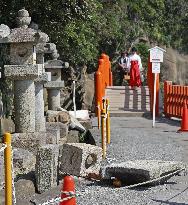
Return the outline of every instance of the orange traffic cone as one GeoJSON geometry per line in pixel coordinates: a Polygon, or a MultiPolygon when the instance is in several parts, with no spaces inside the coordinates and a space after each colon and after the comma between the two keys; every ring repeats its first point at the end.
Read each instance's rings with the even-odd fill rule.
{"type": "Polygon", "coordinates": [[[183,112],[181,124],[181,129],[178,130],[178,132],[188,132],[188,112],[187,105],[188,104],[184,103],[183,112]]]}
{"type": "Polygon", "coordinates": [[[63,189],[61,193],[61,200],[60,205],[76,205],[76,200],[75,189],[75,185],[73,176],[65,176],[64,178],[63,189]]]}

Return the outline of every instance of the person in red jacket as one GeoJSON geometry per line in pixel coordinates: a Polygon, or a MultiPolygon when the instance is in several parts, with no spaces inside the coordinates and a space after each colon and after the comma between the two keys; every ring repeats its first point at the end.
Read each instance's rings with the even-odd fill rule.
{"type": "Polygon", "coordinates": [[[134,46],[131,51],[132,53],[129,57],[128,61],[128,65],[127,66],[130,71],[130,78],[129,85],[130,85],[132,89],[136,89],[136,87],[140,87],[141,86],[141,82],[140,71],[142,69],[142,65],[140,56],[137,54],[137,50],[134,46]]]}

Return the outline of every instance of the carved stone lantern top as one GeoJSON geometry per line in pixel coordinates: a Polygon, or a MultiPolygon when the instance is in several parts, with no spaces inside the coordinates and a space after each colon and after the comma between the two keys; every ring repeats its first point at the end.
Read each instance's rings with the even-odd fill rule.
{"type": "MultiPolygon", "coordinates": [[[[44,33],[28,27],[31,22],[31,18],[29,15],[28,11],[24,9],[22,9],[18,11],[18,16],[16,19],[16,23],[17,21],[18,28],[11,29],[10,34],[5,37],[4,35],[3,38],[0,38],[0,43],[23,43],[30,42],[34,44],[39,43],[44,43],[48,41],[49,41],[49,39],[48,35],[44,33]]],[[[1,27],[0,29],[1,31],[1,27]]]]}

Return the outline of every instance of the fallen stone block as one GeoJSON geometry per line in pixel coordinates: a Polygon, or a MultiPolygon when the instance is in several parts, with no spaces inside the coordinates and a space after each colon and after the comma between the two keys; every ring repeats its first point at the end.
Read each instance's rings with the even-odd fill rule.
{"type": "Polygon", "coordinates": [[[46,191],[53,187],[57,186],[57,174],[58,162],[59,150],[59,146],[57,145],[46,145],[41,147],[40,147],[37,153],[36,160],[36,167],[35,171],[37,188],[38,192],[41,193],[46,191]]]}
{"type": "Polygon", "coordinates": [[[88,176],[90,173],[99,174],[101,161],[102,161],[102,148],[95,146],[83,143],[67,143],[62,146],[62,153],[60,159],[60,172],[62,173],[69,174],[77,176],[88,176]]]}
{"type": "MultiPolygon", "coordinates": [[[[103,179],[107,179],[116,178],[122,180],[126,185],[140,183],[151,180],[156,179],[162,176],[164,176],[175,171],[186,167],[185,166],[184,164],[180,162],[169,161],[151,160],[136,160],[134,161],[130,161],[119,163],[114,163],[110,165],[108,165],[101,170],[101,174],[103,179]]],[[[157,183],[164,181],[164,179],[162,180],[159,179],[158,181],[154,182],[154,184],[157,183]]]]}
{"type": "Polygon", "coordinates": [[[33,133],[16,133],[12,134],[12,146],[15,148],[22,148],[27,150],[31,152],[35,155],[36,155],[39,148],[40,147],[46,144],[46,133],[44,132],[35,132],[33,133]]]}
{"type": "Polygon", "coordinates": [[[84,133],[86,130],[77,119],[71,116],[70,124],[69,125],[69,129],[72,130],[77,130],[81,132],[82,133],[84,133]]]}

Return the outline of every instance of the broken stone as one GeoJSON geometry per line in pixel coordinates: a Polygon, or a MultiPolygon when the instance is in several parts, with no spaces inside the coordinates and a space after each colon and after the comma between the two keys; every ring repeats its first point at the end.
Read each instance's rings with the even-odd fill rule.
{"type": "Polygon", "coordinates": [[[74,130],[74,129],[80,131],[82,133],[84,133],[86,130],[77,119],[71,116],[70,120],[71,120],[69,125],[69,129],[74,130]]]}
{"type": "Polygon", "coordinates": [[[47,145],[40,147],[37,153],[36,160],[36,171],[35,169],[36,176],[36,180],[38,192],[41,193],[46,191],[53,187],[57,186],[57,174],[58,162],[59,150],[59,146],[57,145],[47,145]]]}
{"type": "Polygon", "coordinates": [[[92,173],[97,175],[99,174],[100,166],[102,159],[102,148],[96,146],[90,145],[83,143],[68,143],[61,146],[63,147],[61,151],[62,153],[60,157],[60,170],[62,173],[69,174],[77,176],[83,176],[83,177],[87,176],[92,173]]]}
{"type": "Polygon", "coordinates": [[[80,124],[87,130],[92,129],[92,124],[91,120],[79,120],[80,124]]]}
{"type": "MultiPolygon", "coordinates": [[[[119,163],[120,164],[115,163],[107,166],[103,169],[102,170],[102,178],[104,179],[108,179],[115,178],[119,179],[123,182],[128,185],[130,184],[134,184],[143,182],[159,178],[159,177],[164,176],[175,171],[186,167],[185,166],[184,164],[180,162],[169,161],[151,160],[136,160],[134,161],[130,161],[119,163]]],[[[162,180],[158,180],[157,183],[163,182],[162,181],[162,180]]]]}

